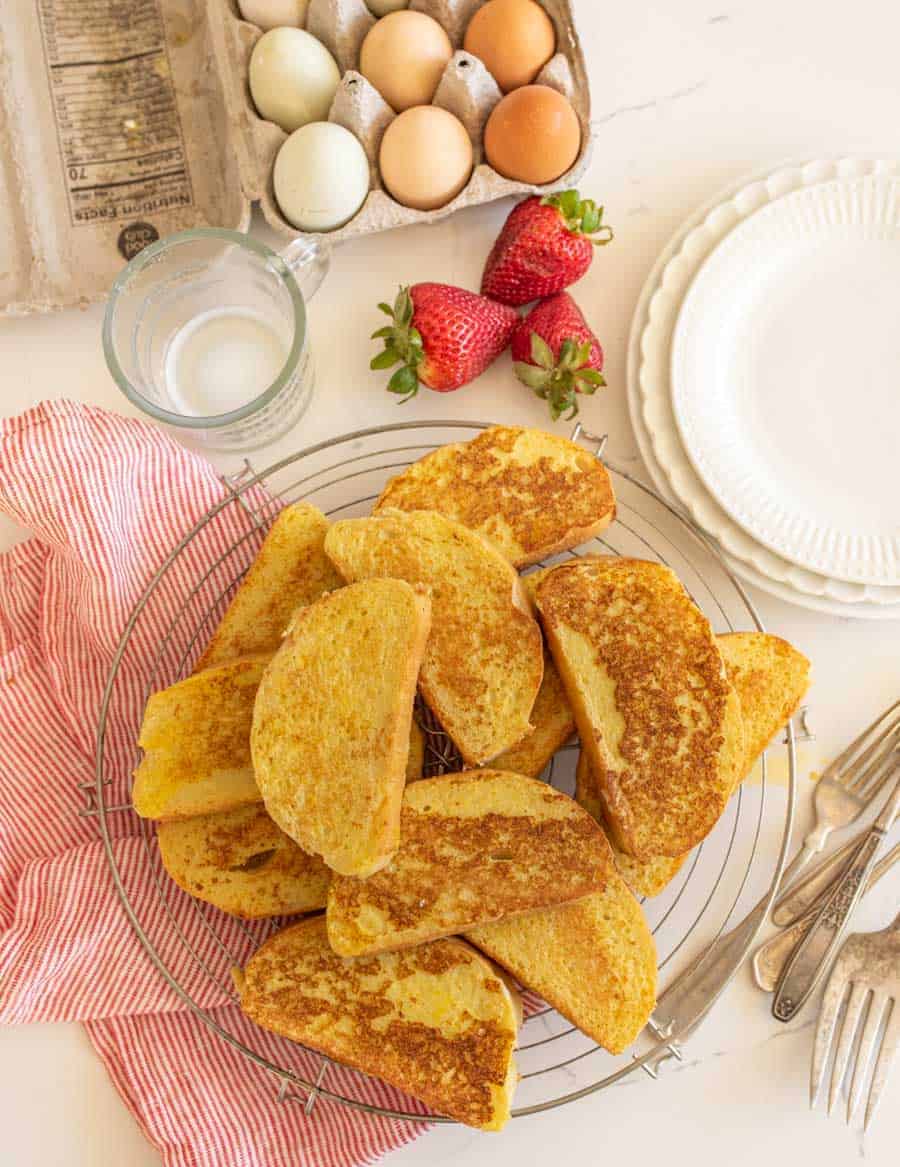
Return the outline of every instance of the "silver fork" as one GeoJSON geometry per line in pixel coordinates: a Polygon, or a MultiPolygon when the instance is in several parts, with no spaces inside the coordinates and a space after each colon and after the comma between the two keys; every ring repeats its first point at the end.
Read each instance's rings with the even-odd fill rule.
{"type": "Polygon", "coordinates": [[[831,1076],[827,1112],[832,1113],[844,1082],[850,1072],[850,1082],[847,1097],[846,1122],[850,1124],[862,1099],[869,1066],[873,1066],[864,1119],[864,1130],[868,1129],[888,1077],[893,1059],[900,1045],[900,918],[899,914],[884,931],[850,936],[842,947],[826,988],[814,1046],[810,1086],[810,1106],[815,1107],[824,1078],[830,1052],[837,1035],[837,1044],[831,1076]],[[862,1026],[851,1073],[851,1059],[861,1020],[862,1026]]]}
{"type": "Polygon", "coordinates": [[[891,774],[897,748],[900,744],[900,699],[866,728],[826,769],[817,781],[814,798],[815,826],[805,839],[801,850],[783,874],[782,883],[783,888],[821,852],[831,833],[854,822],[883,788],[891,774]]]}
{"type": "MultiPolygon", "coordinates": [[[[881,790],[890,776],[894,751],[900,741],[900,706],[899,699],[861,733],[829,766],[819,780],[815,796],[816,825],[805,841],[802,849],[782,873],[781,884],[783,888],[816,857],[833,830],[850,824],[864,811],[881,790]]],[[[680,1034],[680,1041],[685,1041],[699,1025],[732,976],[759,932],[772,903],[768,893],[733,929],[718,938],[706,952],[679,975],[660,997],[650,1025],[651,1031],[661,1040],[680,1034]]],[[[659,1064],[675,1054],[671,1044],[645,1064],[648,1072],[654,1075],[659,1064]]]]}

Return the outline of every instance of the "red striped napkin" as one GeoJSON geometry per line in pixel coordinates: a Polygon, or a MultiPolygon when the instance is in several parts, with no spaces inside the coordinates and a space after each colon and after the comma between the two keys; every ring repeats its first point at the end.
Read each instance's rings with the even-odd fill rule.
{"type": "MultiPolygon", "coordinates": [[[[77,403],[47,402],[0,427],[0,509],[32,532],[32,537],[0,558],[0,1023],[81,1020],[128,1108],[171,1167],[345,1167],[370,1162],[415,1138],[425,1127],[351,1111],[320,1098],[309,1117],[297,1103],[278,1104],[273,1078],[229,1046],[183,1006],[149,960],[128,923],[114,890],[93,819],[78,816],[84,799],[78,784],[93,781],[98,710],[113,656],[136,600],[175,544],[226,493],[211,466],[150,425],[77,403]]],[[[110,715],[109,752],[115,778],[113,794],[126,802],[148,664],[159,648],[161,628],[224,549],[251,530],[239,507],[227,507],[178,560],[156,607],[146,611],[122,664],[110,715]]],[[[142,847],[136,818],[130,813],[116,816],[114,844],[118,865],[138,883],[139,914],[160,913],[156,889],[139,889],[142,847]]],[[[245,1023],[235,1006],[184,957],[171,952],[180,980],[233,1031],[245,1023]]],[[[396,1108],[410,1102],[374,1080],[367,1101],[396,1108]]],[[[165,945],[165,921],[157,921],[157,943],[165,945]]],[[[246,540],[248,562],[258,544],[246,540]]]]}

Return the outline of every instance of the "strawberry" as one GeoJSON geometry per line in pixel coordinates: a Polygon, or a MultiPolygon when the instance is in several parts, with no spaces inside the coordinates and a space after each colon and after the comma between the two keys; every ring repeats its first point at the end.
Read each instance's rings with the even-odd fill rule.
{"type": "Polygon", "coordinates": [[[450,392],[475,379],[507,348],[519,318],[513,309],[458,287],[434,283],[424,283],[400,288],[393,307],[381,302],[378,308],[392,318],[392,324],[373,332],[372,339],[384,339],[384,350],[371,360],[372,370],[386,369],[401,361],[388,384],[388,390],[399,395],[406,401],[416,394],[420,383],[439,392],[450,392]]]}
{"type": "Polygon", "coordinates": [[[586,322],[578,306],[568,293],[562,292],[540,302],[521,322],[512,337],[512,353],[516,375],[540,397],[548,400],[554,421],[565,413],[570,419],[578,413],[577,394],[582,393],[590,395],[606,383],[601,371],[603,367],[603,353],[600,343],[586,322]]]}
{"type": "Polygon", "coordinates": [[[608,244],[613,238],[612,228],[602,222],[604,209],[590,200],[582,200],[577,190],[569,190],[541,198],[536,196],[526,199],[511,212],[487,260],[481,284],[481,293],[506,304],[521,305],[556,293],[571,285],[586,273],[593,259],[594,247],[608,244]]]}

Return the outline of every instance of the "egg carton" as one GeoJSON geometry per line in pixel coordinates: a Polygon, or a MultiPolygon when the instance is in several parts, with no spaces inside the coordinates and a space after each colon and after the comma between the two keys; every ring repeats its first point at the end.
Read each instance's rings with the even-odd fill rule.
{"type": "MultiPolygon", "coordinates": [[[[410,8],[434,17],[446,30],[454,49],[432,102],[454,114],[465,127],[473,143],[475,166],[470,181],[459,195],[443,207],[425,213],[401,205],[385,189],[378,169],[378,153],[385,130],[397,114],[357,69],[362,42],[376,20],[362,0],[310,0],[305,28],[325,45],[337,62],[343,75],[329,113],[329,120],[345,127],[359,139],[365,150],[371,169],[371,187],[363,206],[345,226],[325,234],[332,242],[412,224],[437,221],[461,209],[508,196],[545,192],[575,185],[589,165],[591,147],[589,82],[569,0],[540,0],[557,30],[557,51],[535,80],[560,92],[572,103],[581,125],[582,142],[578,158],[570,170],[548,186],[534,186],[505,178],[484,161],[483,138],[486,121],[503,93],[481,60],[461,48],[466,26],[485,0],[411,0],[410,8]]],[[[256,113],[247,82],[250,55],[262,31],[241,19],[236,0],[206,0],[212,41],[217,56],[245,197],[259,202],[266,221],[280,234],[291,239],[301,234],[282,214],[275,198],[272,177],[275,158],[288,134],[256,113]]]]}

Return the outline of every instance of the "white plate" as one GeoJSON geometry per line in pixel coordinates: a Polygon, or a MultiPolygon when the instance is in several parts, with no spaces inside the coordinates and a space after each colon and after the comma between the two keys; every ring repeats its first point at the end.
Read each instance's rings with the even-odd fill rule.
{"type": "Polygon", "coordinates": [[[736,573],[753,584],[794,603],[836,615],[900,618],[900,588],[846,583],[800,568],[758,543],[729,516],[707,490],[684,451],[673,415],[669,387],[671,339],[683,298],[701,264],[723,238],[758,209],[793,191],[841,177],[900,174],[900,164],[892,161],[845,159],[790,164],[738,183],[699,209],[684,223],[660,255],[644,286],[632,324],[628,361],[628,395],[633,429],[654,483],[665,496],[684,505],[695,521],[717,540],[736,573]]]}
{"type": "Polygon", "coordinates": [[[850,582],[892,586],[900,584],[900,471],[897,464],[897,439],[900,434],[900,334],[896,311],[900,300],[900,177],[870,176],[837,180],[798,190],[760,209],[728,234],[699,270],[681,307],[672,345],[671,392],[674,412],[684,447],[705,484],[733,519],[761,543],[804,568],[850,582]]]}

